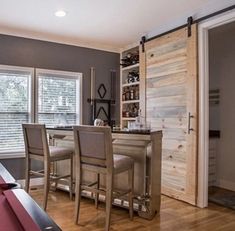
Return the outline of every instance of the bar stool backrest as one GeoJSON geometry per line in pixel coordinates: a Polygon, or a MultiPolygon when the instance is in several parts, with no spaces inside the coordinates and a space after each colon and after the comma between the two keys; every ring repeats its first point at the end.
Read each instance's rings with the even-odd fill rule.
{"type": "Polygon", "coordinates": [[[111,129],[110,127],[98,126],[100,127],[94,126],[90,126],[85,125],[81,126],[73,126],[74,132],[75,153],[78,158],[78,162],[84,164],[95,165],[93,166],[108,167],[113,168],[113,157],[112,140],[111,129]]]}
{"type": "Polygon", "coordinates": [[[26,155],[33,155],[44,156],[49,158],[49,151],[48,142],[46,134],[46,129],[44,124],[22,124],[23,131],[25,144],[25,149],[26,155]]]}

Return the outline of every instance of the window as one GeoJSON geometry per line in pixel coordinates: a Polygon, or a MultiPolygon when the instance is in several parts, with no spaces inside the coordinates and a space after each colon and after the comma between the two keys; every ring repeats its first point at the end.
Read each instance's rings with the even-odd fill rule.
{"type": "Polygon", "coordinates": [[[5,152],[15,152],[23,149],[24,147],[22,130],[21,125],[22,123],[26,123],[31,121],[30,113],[31,83],[32,73],[32,69],[22,68],[17,68],[5,66],[0,66],[0,153],[5,152]]]}
{"type": "Polygon", "coordinates": [[[48,70],[42,70],[38,69],[36,74],[37,78],[37,121],[40,123],[44,123],[48,126],[61,125],[71,125],[79,123],[80,119],[80,90],[80,75],[77,73],[52,71],[48,70]]]}
{"type": "Polygon", "coordinates": [[[6,157],[12,156],[10,157],[22,156],[24,148],[22,129],[21,124],[24,123],[35,122],[44,123],[48,126],[80,124],[81,118],[81,73],[67,72],[38,69],[34,72],[34,68],[25,68],[10,66],[6,66],[0,65],[0,153],[2,158],[6,153],[6,157]],[[35,77],[33,73],[37,73],[35,77]]]}

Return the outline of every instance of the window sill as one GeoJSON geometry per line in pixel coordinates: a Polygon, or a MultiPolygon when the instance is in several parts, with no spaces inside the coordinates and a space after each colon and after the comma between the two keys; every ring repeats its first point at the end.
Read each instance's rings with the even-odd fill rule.
{"type": "Polygon", "coordinates": [[[3,152],[1,153],[0,151],[0,160],[3,159],[12,159],[21,158],[25,158],[25,153],[22,151],[17,151],[19,152],[15,151],[17,152],[3,152]]]}

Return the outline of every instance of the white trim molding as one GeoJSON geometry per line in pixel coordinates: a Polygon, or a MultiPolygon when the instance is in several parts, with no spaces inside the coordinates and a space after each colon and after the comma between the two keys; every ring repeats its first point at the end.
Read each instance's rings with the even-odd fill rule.
{"type": "Polygon", "coordinates": [[[229,181],[223,180],[220,179],[217,183],[216,186],[226,189],[233,191],[235,191],[235,183],[233,181],[229,181]]]}
{"type": "MultiPolygon", "coordinates": [[[[44,185],[44,179],[43,177],[40,177],[36,178],[31,178],[30,181],[30,187],[34,187],[44,185]]],[[[20,187],[24,188],[25,186],[25,179],[20,179],[16,181],[22,186],[20,187]]]]}
{"type": "Polygon", "coordinates": [[[208,41],[208,31],[213,28],[235,21],[235,9],[225,13],[207,20],[207,21],[200,23],[198,28],[199,42],[199,96],[199,135],[198,172],[198,198],[197,205],[202,208],[208,206],[208,173],[209,139],[209,57],[208,50],[209,52],[208,41]]]}
{"type": "Polygon", "coordinates": [[[76,100],[78,104],[79,102],[79,106],[78,108],[76,103],[76,114],[78,118],[76,121],[76,123],[81,124],[82,118],[82,75],[83,77],[82,73],[78,72],[62,71],[59,70],[43,69],[36,68],[34,77],[35,79],[35,91],[34,89],[35,94],[34,95],[35,99],[34,103],[35,117],[35,121],[38,122],[38,106],[39,82],[39,78],[42,77],[52,77],[61,78],[66,79],[64,78],[72,79],[76,80],[76,100]]]}
{"type": "Polygon", "coordinates": [[[22,153],[20,150],[19,152],[15,151],[15,152],[10,151],[8,152],[0,152],[0,160],[5,159],[12,159],[25,158],[25,154],[23,150],[22,153]]]}

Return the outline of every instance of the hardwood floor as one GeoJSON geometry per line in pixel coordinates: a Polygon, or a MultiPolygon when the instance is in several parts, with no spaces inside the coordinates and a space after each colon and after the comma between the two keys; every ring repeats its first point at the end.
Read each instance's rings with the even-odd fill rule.
{"type": "MultiPolygon", "coordinates": [[[[144,230],[149,231],[159,231],[157,230],[166,231],[193,231],[191,230],[200,231],[215,231],[219,230],[228,231],[235,231],[235,211],[210,203],[208,208],[204,209],[197,208],[185,203],[163,196],[162,197],[161,212],[154,219],[150,221],[140,218],[135,214],[133,221],[129,220],[128,211],[117,207],[113,207],[111,219],[111,230],[122,231],[140,231],[144,230]]],[[[74,225],[74,201],[69,200],[69,194],[61,191],[49,192],[48,208],[47,212],[62,229],[64,231],[99,231],[104,230],[105,222],[105,215],[104,204],[101,204],[98,210],[95,207],[94,201],[83,198],[81,205],[79,225],[74,225]]],[[[43,193],[41,189],[31,190],[30,194],[41,206],[42,202],[43,193]]]]}

